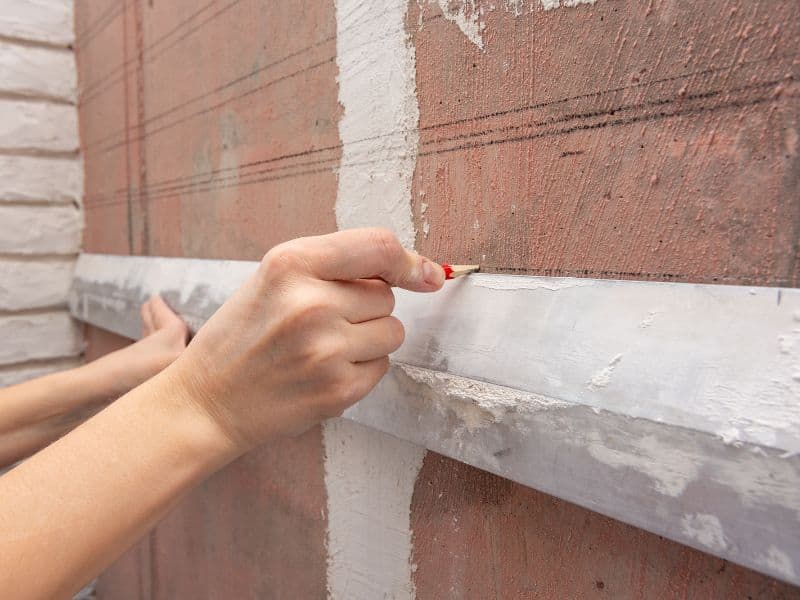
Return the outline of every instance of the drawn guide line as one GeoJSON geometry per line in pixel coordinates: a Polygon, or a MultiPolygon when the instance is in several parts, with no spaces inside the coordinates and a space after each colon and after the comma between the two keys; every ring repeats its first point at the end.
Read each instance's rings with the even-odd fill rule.
{"type": "MultiPolygon", "coordinates": [[[[794,97],[790,94],[777,98],[771,93],[752,99],[733,100],[708,107],[704,106],[650,113],[635,114],[636,110],[712,98],[727,94],[770,88],[780,82],[770,81],[745,86],[732,90],[723,90],[653,102],[619,106],[611,109],[581,114],[572,114],[548,120],[485,130],[425,141],[418,156],[423,157],[500,144],[528,141],[548,137],[558,137],[578,131],[620,126],[645,121],[655,121],[673,117],[749,106],[794,97]],[[634,111],[634,116],[595,123],[573,125],[554,130],[475,141],[468,140],[498,133],[505,134],[527,129],[613,116],[618,113],[634,111]],[[424,147],[452,143],[457,142],[456,146],[428,149],[424,147]]],[[[201,181],[192,181],[181,185],[151,188],[153,199],[169,198],[184,193],[209,191],[316,173],[328,171],[338,165],[338,158],[323,158],[317,160],[276,166],[249,173],[241,173],[247,166],[240,166],[236,175],[201,181]],[[306,167],[313,168],[260,179],[249,179],[258,176],[306,167]],[[236,180],[233,185],[217,185],[231,180],[236,180]],[[320,169],[317,165],[327,165],[320,169]]],[[[292,158],[298,158],[336,149],[341,146],[333,146],[324,149],[320,149],[257,161],[248,166],[273,163],[292,158]]],[[[86,197],[86,206],[114,203],[114,198],[125,191],[119,190],[107,196],[86,197]]],[[[347,166],[380,164],[385,159],[366,159],[346,163],[347,166]]],[[[393,135],[401,136],[404,131],[393,135]]]]}
{"type": "MultiPolygon", "coordinates": [[[[659,79],[648,82],[640,83],[587,93],[546,102],[541,102],[528,105],[457,120],[434,124],[422,127],[419,131],[427,131],[459,124],[472,123],[482,120],[522,112],[533,109],[551,107],[562,103],[606,95],[633,89],[642,88],[648,89],[653,86],[667,82],[685,80],[700,75],[708,75],[727,70],[728,66],[659,79]]],[[[237,169],[243,169],[270,162],[333,150],[341,149],[341,144],[326,147],[307,150],[272,158],[258,160],[243,164],[237,169]]],[[[212,170],[202,173],[163,180],[152,185],[156,186],[173,183],[187,179],[196,179],[233,169],[230,167],[221,169],[212,170]]],[[[758,64],[767,60],[792,59],[800,55],[796,54],[752,61],[742,65],[747,66],[758,64]]],[[[353,144],[371,141],[377,138],[373,136],[352,141],[353,144]]],[[[405,133],[398,131],[383,135],[383,137],[405,133]]],[[[110,194],[124,193],[125,189],[118,189],[110,194]]]]}

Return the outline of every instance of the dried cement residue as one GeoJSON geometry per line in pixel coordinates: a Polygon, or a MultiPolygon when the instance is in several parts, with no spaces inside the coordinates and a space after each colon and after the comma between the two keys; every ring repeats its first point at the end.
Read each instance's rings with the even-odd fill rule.
{"type": "Polygon", "coordinates": [[[339,133],[343,148],[335,209],[338,229],[372,226],[383,226],[393,230],[405,247],[413,247],[415,236],[411,206],[411,186],[417,156],[419,111],[416,95],[416,75],[415,50],[405,30],[407,3],[399,0],[372,2],[361,0],[338,0],[336,4],[337,24],[337,54],[339,99],[344,111],[339,123],[339,133]]]}
{"type": "MultiPolygon", "coordinates": [[[[412,248],[416,237],[411,206],[411,185],[417,156],[419,111],[416,95],[415,50],[404,28],[408,3],[404,0],[336,0],[339,100],[344,110],[338,128],[343,147],[335,210],[338,229],[379,225],[393,230],[405,247],[412,248]]],[[[325,479],[328,497],[328,562],[327,577],[329,597],[336,600],[409,599],[414,597],[411,557],[410,507],[415,483],[426,449],[342,419],[324,423],[325,479]]]]}
{"type": "Polygon", "coordinates": [[[411,562],[412,532],[410,526],[410,507],[415,483],[426,449],[344,419],[336,419],[325,423],[323,430],[325,449],[325,480],[328,496],[327,574],[329,597],[338,600],[371,600],[376,598],[409,599],[414,597],[411,562]]]}
{"type": "Polygon", "coordinates": [[[558,291],[578,287],[588,287],[597,284],[594,280],[587,279],[563,277],[564,278],[546,277],[522,276],[498,275],[476,273],[470,276],[470,283],[478,287],[489,288],[495,290],[505,290],[509,291],[522,290],[537,290],[558,291]]]}
{"type": "Polygon", "coordinates": [[[623,354],[617,354],[608,364],[608,365],[595,373],[587,384],[587,388],[593,391],[597,391],[608,386],[610,382],[614,371],[616,367],[623,358],[623,354]]]}
{"type": "Polygon", "coordinates": [[[717,516],[710,514],[700,513],[684,515],[681,524],[683,534],[694,540],[706,549],[716,553],[720,553],[727,549],[728,545],[721,522],[717,516]]]}
{"type": "Polygon", "coordinates": [[[453,413],[463,427],[471,431],[501,422],[510,415],[567,406],[567,403],[528,392],[455,375],[400,363],[394,363],[407,379],[406,386],[413,385],[418,396],[431,403],[442,414],[453,413]]]}
{"type": "Polygon", "coordinates": [[[541,0],[542,7],[546,10],[550,10],[561,7],[575,7],[582,4],[588,4],[593,5],[597,0],[541,0]]]}
{"type": "Polygon", "coordinates": [[[480,49],[484,51],[484,35],[486,28],[485,14],[500,7],[518,17],[523,13],[527,4],[528,12],[532,12],[538,1],[544,10],[550,10],[561,7],[573,7],[583,4],[594,4],[596,0],[527,0],[510,0],[491,2],[476,0],[428,0],[432,3],[436,2],[446,19],[456,24],[463,34],[480,49]]]}

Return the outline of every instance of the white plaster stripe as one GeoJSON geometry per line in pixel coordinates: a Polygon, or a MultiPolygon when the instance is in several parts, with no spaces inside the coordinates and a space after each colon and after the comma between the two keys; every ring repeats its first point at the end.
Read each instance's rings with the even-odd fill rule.
{"type": "MultiPolygon", "coordinates": [[[[525,0],[506,0],[502,2],[489,2],[478,0],[428,0],[429,4],[436,3],[446,19],[452,22],[459,28],[466,38],[481,50],[485,50],[484,43],[484,34],[486,30],[486,13],[499,9],[504,9],[517,17],[525,12],[525,0]]],[[[583,4],[593,5],[597,0],[528,0],[528,7],[527,12],[532,12],[538,1],[546,12],[561,7],[573,7],[583,4]]]]}
{"type": "MultiPolygon", "coordinates": [[[[372,394],[346,413],[345,417],[643,528],[794,583],[800,583],[800,422],[798,390],[800,375],[800,290],[795,289],[485,275],[477,274],[448,284],[442,293],[424,296],[398,291],[396,313],[406,323],[406,342],[394,357],[398,362],[372,394]]],[[[150,293],[162,292],[170,304],[199,325],[259,263],[248,262],[81,255],[69,301],[73,315],[129,337],[138,337],[140,304],[150,293]]]]}
{"type": "Polygon", "coordinates": [[[410,508],[415,482],[425,454],[425,448],[346,419],[334,419],[324,424],[323,431],[325,450],[325,478],[328,495],[328,584],[330,597],[343,599],[410,598],[414,595],[411,575],[410,554],[411,547],[410,508]]]}
{"type": "Polygon", "coordinates": [[[74,103],[76,98],[76,80],[75,59],[72,53],[50,48],[43,48],[0,42],[0,91],[25,96],[54,99],[74,103]]]}
{"type": "MultiPolygon", "coordinates": [[[[404,29],[408,0],[377,2],[366,0],[336,0],[337,36],[338,94],[343,110],[338,129],[343,147],[335,209],[339,229],[378,225],[391,228],[406,247],[413,247],[415,236],[411,207],[411,187],[417,152],[419,111],[416,98],[414,47],[404,29]]],[[[324,424],[325,477],[328,500],[328,594],[335,600],[386,598],[400,600],[414,598],[411,562],[410,506],[415,482],[425,454],[424,448],[350,422],[334,420],[324,424]]]]}
{"type": "Polygon", "coordinates": [[[46,359],[80,355],[83,349],[81,333],[77,323],[71,319],[66,311],[0,316],[0,352],[0,364],[11,364],[36,359],[46,359]]]}
{"type": "Polygon", "coordinates": [[[80,202],[82,197],[82,185],[83,175],[81,162],[77,159],[55,159],[26,156],[0,156],[0,204],[7,201],[14,202],[51,202],[55,203],[80,202]]]}
{"type": "Polygon", "coordinates": [[[76,106],[55,104],[49,102],[16,100],[0,100],[0,149],[7,151],[16,151],[33,152],[37,151],[67,153],[77,152],[79,144],[76,106]]]}
{"type": "Polygon", "coordinates": [[[0,311],[9,311],[61,306],[66,304],[74,266],[74,260],[45,259],[40,261],[0,259],[0,311]]]}
{"type": "Polygon", "coordinates": [[[0,202],[0,253],[33,255],[38,254],[75,254],[79,251],[83,226],[81,211],[72,205],[54,206],[5,206],[0,202]]]}
{"type": "Polygon", "coordinates": [[[405,30],[405,19],[408,3],[403,0],[376,2],[365,0],[336,0],[337,32],[338,97],[344,111],[339,123],[339,134],[343,146],[342,165],[338,174],[338,190],[335,208],[338,228],[342,229],[366,226],[383,226],[392,229],[406,247],[413,247],[415,235],[411,210],[411,188],[417,153],[419,112],[415,88],[415,54],[413,46],[405,30]],[[366,166],[362,164],[365,157],[375,162],[366,166]]]}
{"type": "Polygon", "coordinates": [[[9,5],[14,4],[13,9],[9,6],[4,6],[0,13],[0,35],[28,40],[48,43],[62,46],[66,46],[74,41],[73,0],[6,0],[5,4],[9,5]]]}

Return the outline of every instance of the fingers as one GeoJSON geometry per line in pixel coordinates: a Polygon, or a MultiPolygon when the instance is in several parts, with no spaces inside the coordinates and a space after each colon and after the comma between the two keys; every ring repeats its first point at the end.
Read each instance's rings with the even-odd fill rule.
{"type": "Polygon", "coordinates": [[[382,280],[363,280],[344,281],[333,283],[328,283],[324,285],[336,285],[336,293],[343,317],[351,323],[359,323],[376,319],[390,315],[394,308],[395,298],[390,286],[382,280]]]}
{"type": "Polygon", "coordinates": [[[361,362],[353,365],[355,386],[351,397],[347,398],[345,408],[355,403],[360,400],[370,392],[386,373],[389,367],[389,362],[388,355],[365,362],[361,362]]]}
{"type": "Polygon", "coordinates": [[[315,275],[325,280],[349,280],[378,277],[391,285],[414,291],[427,292],[438,290],[444,284],[445,275],[441,266],[424,257],[403,248],[398,239],[388,230],[376,228],[346,230],[327,235],[307,238],[297,241],[299,251],[304,254],[315,275]]]}
{"type": "Polygon", "coordinates": [[[163,299],[158,295],[153,295],[147,303],[150,307],[152,318],[153,328],[157,330],[178,322],[182,322],[179,316],[173,312],[163,299]]]}
{"type": "Polygon", "coordinates": [[[155,329],[151,305],[152,298],[144,303],[141,308],[140,311],[143,327],[142,328],[142,337],[148,337],[155,329]]]}
{"type": "Polygon", "coordinates": [[[404,329],[401,323],[397,318],[390,316],[348,326],[348,359],[352,362],[366,362],[386,356],[396,350],[402,345],[404,338],[404,329]]]}

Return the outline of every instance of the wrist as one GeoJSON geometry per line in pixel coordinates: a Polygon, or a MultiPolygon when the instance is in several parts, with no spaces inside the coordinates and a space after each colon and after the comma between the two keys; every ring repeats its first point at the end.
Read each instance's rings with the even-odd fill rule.
{"type": "Polygon", "coordinates": [[[147,394],[156,400],[156,409],[162,416],[166,425],[172,430],[180,444],[190,449],[206,470],[213,471],[232,461],[243,452],[231,439],[208,411],[204,409],[193,381],[175,365],[166,369],[139,388],[151,388],[147,394]]]}

